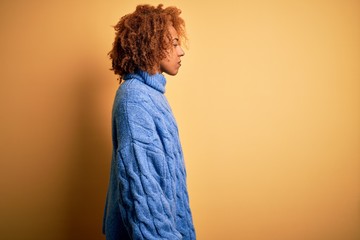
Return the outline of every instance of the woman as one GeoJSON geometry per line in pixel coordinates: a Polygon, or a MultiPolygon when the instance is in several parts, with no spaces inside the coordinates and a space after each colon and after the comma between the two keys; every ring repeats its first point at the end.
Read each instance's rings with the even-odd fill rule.
{"type": "Polygon", "coordinates": [[[103,231],[108,240],[123,239],[166,239],[170,240],[183,239],[196,239],[189,203],[186,181],[186,173],[180,141],[176,122],[164,94],[165,90],[166,80],[162,73],[176,75],[181,65],[181,57],[185,55],[180,43],[186,39],[183,19],[179,16],[181,11],[175,7],[141,5],[136,8],[135,12],[122,17],[115,27],[116,35],[113,47],[109,54],[112,61],[112,69],[119,77],[121,83],[115,97],[113,108],[112,132],[113,136],[113,153],[112,157],[110,179],[104,215],[103,231]]]}

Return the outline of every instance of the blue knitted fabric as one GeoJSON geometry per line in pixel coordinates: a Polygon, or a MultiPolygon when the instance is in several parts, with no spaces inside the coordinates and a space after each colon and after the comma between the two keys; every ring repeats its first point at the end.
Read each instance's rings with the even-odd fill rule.
{"type": "Polygon", "coordinates": [[[180,239],[187,240],[196,239],[189,203],[186,181],[186,174],[183,157],[177,126],[169,105],[164,95],[166,80],[162,74],[150,75],[146,72],[138,71],[136,73],[125,75],[125,82],[118,88],[113,107],[113,120],[112,124],[113,144],[113,153],[109,185],[104,215],[103,230],[107,240],[117,240],[136,239],[157,240],[161,239],[174,240],[180,239]]]}

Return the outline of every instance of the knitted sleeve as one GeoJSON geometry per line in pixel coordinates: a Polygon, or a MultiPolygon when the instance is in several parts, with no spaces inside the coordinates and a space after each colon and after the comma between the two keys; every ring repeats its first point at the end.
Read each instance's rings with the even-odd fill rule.
{"type": "MultiPolygon", "coordinates": [[[[167,164],[165,160],[165,155],[161,147],[161,138],[158,134],[151,114],[141,106],[129,104],[126,109],[126,122],[127,126],[122,126],[128,128],[131,141],[117,151],[118,173],[118,177],[120,192],[119,206],[123,220],[132,239],[140,239],[153,240],[166,239],[170,240],[182,239],[181,234],[177,231],[170,201],[171,195],[164,189],[164,181],[170,181],[166,175],[167,164]]],[[[125,129],[122,133],[126,132],[125,129]]]]}

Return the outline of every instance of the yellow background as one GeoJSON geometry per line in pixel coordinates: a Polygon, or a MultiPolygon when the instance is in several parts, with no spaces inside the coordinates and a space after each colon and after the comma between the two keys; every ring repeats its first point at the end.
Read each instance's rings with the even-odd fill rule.
{"type": "MultiPolygon", "coordinates": [[[[319,1],[264,0],[182,1],[163,1],[165,6],[174,5],[182,9],[190,41],[180,72],[176,77],[167,77],[167,95],[179,124],[187,169],[190,198],[198,240],[238,239],[250,240],[360,240],[360,2],[355,0],[319,1]]],[[[0,164],[0,238],[5,240],[78,239],[104,239],[100,231],[111,157],[111,139],[110,120],[113,97],[118,85],[106,54],[110,50],[114,35],[112,27],[121,16],[134,10],[139,1],[32,1],[10,0],[0,2],[0,108],[0,164]]],[[[156,5],[158,1],[146,1],[156,5]]]]}

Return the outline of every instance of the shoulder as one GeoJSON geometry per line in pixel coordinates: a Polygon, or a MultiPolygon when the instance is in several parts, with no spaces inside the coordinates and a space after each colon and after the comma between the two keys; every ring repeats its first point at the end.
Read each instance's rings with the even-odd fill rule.
{"type": "Polygon", "coordinates": [[[133,79],[129,80],[126,80],[119,88],[116,94],[115,102],[114,103],[113,116],[121,127],[123,134],[126,127],[126,132],[129,131],[131,139],[139,141],[145,143],[145,142],[150,143],[153,135],[156,132],[155,119],[156,112],[155,114],[153,103],[154,102],[153,95],[150,88],[140,81],[133,79]]]}
{"type": "Polygon", "coordinates": [[[117,94],[120,97],[124,98],[127,102],[131,101],[132,102],[141,102],[146,99],[149,98],[150,91],[149,87],[140,81],[139,81],[135,79],[130,79],[132,80],[126,80],[119,88],[117,94]]]}
{"type": "Polygon", "coordinates": [[[147,109],[152,102],[151,99],[151,93],[146,85],[141,82],[134,79],[126,81],[120,85],[116,93],[114,104],[114,109],[117,113],[119,110],[128,111],[134,108],[143,108],[147,109]]]}

